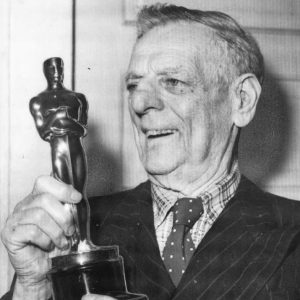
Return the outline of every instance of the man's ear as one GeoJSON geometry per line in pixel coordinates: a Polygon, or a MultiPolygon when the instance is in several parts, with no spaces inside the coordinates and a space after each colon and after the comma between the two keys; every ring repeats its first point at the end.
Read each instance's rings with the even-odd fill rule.
{"type": "Polygon", "coordinates": [[[231,86],[232,104],[232,113],[233,123],[238,127],[243,127],[249,124],[255,115],[257,103],[261,93],[261,86],[257,78],[254,74],[248,73],[240,76],[233,82],[231,86]]]}

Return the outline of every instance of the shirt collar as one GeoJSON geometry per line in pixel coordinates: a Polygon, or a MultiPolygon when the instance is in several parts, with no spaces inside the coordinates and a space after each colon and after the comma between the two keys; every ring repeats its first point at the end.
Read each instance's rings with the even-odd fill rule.
{"type": "MultiPolygon", "coordinates": [[[[234,195],[240,181],[241,175],[239,169],[237,160],[235,160],[229,173],[227,172],[223,173],[218,179],[204,186],[200,186],[192,196],[192,197],[201,199],[203,206],[204,212],[208,213],[210,218],[213,220],[217,217],[219,211],[224,208],[227,203],[234,195]]],[[[188,197],[179,192],[164,188],[151,182],[151,191],[153,202],[155,228],[157,228],[164,220],[170,210],[178,199],[182,197],[188,197]]]]}

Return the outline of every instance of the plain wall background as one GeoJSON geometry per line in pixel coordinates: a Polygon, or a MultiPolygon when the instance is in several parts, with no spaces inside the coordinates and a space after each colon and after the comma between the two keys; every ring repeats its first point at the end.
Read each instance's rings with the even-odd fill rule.
{"type": "MultiPolygon", "coordinates": [[[[28,103],[30,99],[45,88],[46,82],[42,73],[42,62],[49,57],[60,56],[65,60],[65,86],[71,88],[72,36],[72,0],[39,0],[1,0],[0,5],[0,159],[0,228],[17,202],[31,191],[34,180],[39,174],[50,174],[50,146],[41,140],[38,135],[28,109],[28,103]]],[[[300,69],[300,2],[296,0],[252,0],[204,0],[200,1],[186,0],[173,0],[167,2],[205,10],[220,10],[228,13],[253,33],[260,45],[266,61],[266,77],[263,93],[254,122],[243,132],[240,147],[241,166],[243,171],[260,186],[272,192],[299,200],[300,155],[300,69]]],[[[146,178],[138,159],[133,140],[124,93],[123,77],[127,67],[135,37],[134,20],[137,6],[157,2],[148,0],[112,0],[108,1],[86,0],[77,2],[76,24],[75,89],[85,94],[90,104],[89,117],[89,133],[84,142],[88,156],[89,174],[88,195],[109,193],[133,186],[146,178]]],[[[10,267],[3,245],[0,244],[0,295],[7,290],[13,273],[10,267]]]]}

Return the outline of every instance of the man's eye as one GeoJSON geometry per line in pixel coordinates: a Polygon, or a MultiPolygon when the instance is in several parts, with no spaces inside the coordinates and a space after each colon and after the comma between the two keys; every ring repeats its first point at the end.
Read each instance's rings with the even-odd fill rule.
{"type": "Polygon", "coordinates": [[[169,78],[165,80],[166,85],[168,85],[174,87],[178,86],[181,82],[182,83],[180,80],[173,78],[169,78]]]}
{"type": "Polygon", "coordinates": [[[164,88],[171,93],[176,94],[183,94],[187,92],[188,85],[184,82],[178,79],[174,78],[165,78],[161,80],[161,83],[164,88]]]}
{"type": "Polygon", "coordinates": [[[135,83],[128,83],[126,87],[129,92],[133,92],[137,87],[137,84],[135,83]]]}

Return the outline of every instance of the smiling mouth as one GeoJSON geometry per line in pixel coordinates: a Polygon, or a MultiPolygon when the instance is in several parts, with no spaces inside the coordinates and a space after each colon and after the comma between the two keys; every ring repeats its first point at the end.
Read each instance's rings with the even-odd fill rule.
{"type": "Polygon", "coordinates": [[[163,130],[150,130],[146,132],[146,137],[150,139],[153,139],[163,137],[169,136],[175,133],[176,131],[177,130],[170,129],[167,129],[163,130]]]}

